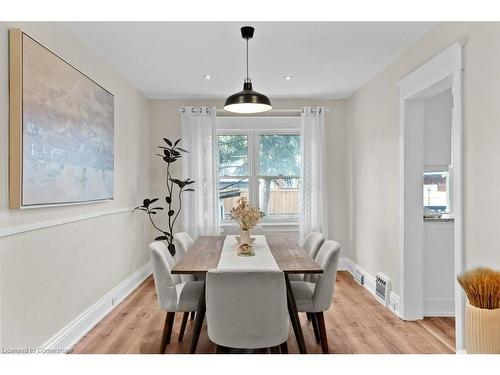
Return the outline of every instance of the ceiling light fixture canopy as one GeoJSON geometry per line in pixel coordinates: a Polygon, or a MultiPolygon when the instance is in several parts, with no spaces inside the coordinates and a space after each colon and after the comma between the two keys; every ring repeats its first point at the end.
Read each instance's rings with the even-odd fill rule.
{"type": "Polygon", "coordinates": [[[242,38],[246,40],[246,76],[244,83],[243,90],[232,95],[227,98],[224,107],[225,110],[236,113],[255,113],[264,112],[272,109],[271,102],[267,96],[253,90],[251,79],[249,78],[248,67],[248,43],[249,39],[253,38],[254,32],[254,28],[249,26],[245,26],[241,28],[242,38]]]}

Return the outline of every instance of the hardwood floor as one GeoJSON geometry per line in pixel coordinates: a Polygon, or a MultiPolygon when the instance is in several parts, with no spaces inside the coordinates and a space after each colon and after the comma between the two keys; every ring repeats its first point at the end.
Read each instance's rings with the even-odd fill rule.
{"type": "MultiPolygon", "coordinates": [[[[350,353],[454,353],[454,324],[452,318],[427,318],[419,322],[406,322],[400,319],[374,299],[368,291],[356,283],[347,272],[339,272],[337,276],[336,290],[332,307],[324,314],[330,350],[331,354],[350,353]]],[[[73,353],[159,353],[163,324],[166,313],[160,310],[157,304],[153,278],[150,277],[102,321],[78,342],[73,349],[73,353]]],[[[188,321],[183,341],[179,343],[178,336],[181,325],[182,313],[177,313],[175,319],[171,340],[166,349],[166,353],[187,353],[194,321],[188,321]]],[[[316,343],[312,325],[307,319],[305,314],[301,314],[301,322],[307,347],[309,353],[321,353],[321,346],[316,343]]],[[[204,325],[198,344],[197,353],[215,353],[215,345],[209,341],[204,325]]],[[[288,344],[289,353],[298,353],[298,348],[291,328],[288,344]]]]}
{"type": "Polygon", "coordinates": [[[431,318],[426,318],[423,320],[417,322],[452,350],[455,351],[455,318],[450,318],[435,317],[431,318]]]}

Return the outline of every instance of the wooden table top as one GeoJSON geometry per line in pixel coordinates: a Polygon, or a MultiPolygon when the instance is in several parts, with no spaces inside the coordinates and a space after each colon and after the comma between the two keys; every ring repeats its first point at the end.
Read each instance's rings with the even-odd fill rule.
{"type": "MultiPolygon", "coordinates": [[[[303,250],[291,236],[284,234],[265,235],[269,247],[280,269],[284,272],[290,274],[301,274],[324,273],[320,267],[309,255],[305,250],[303,250]]],[[[172,269],[172,274],[204,274],[210,269],[217,268],[224,242],[226,236],[199,236],[187,253],[172,269]]]]}

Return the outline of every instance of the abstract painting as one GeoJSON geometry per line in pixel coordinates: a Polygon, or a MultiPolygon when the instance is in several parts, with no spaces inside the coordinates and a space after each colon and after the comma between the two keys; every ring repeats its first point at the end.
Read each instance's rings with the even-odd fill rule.
{"type": "Polygon", "coordinates": [[[22,207],[78,203],[112,199],[114,190],[114,98],[112,94],[56,55],[22,32],[22,120],[21,191],[20,195],[22,207]]]}

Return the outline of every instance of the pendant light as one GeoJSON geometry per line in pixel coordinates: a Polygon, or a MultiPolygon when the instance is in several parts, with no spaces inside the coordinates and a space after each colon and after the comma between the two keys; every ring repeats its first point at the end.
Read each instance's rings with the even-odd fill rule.
{"type": "Polygon", "coordinates": [[[253,90],[251,80],[248,73],[248,43],[249,39],[253,38],[254,32],[254,28],[249,26],[241,27],[241,32],[242,38],[246,40],[246,61],[247,73],[244,82],[243,91],[238,92],[228,97],[224,105],[224,109],[230,112],[239,113],[255,113],[264,112],[272,109],[271,102],[267,96],[253,90]]]}

